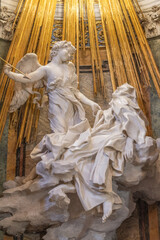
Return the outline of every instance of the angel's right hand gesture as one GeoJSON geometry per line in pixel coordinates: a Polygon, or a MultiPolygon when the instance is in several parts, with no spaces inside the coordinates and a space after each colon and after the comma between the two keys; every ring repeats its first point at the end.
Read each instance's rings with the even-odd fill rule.
{"type": "Polygon", "coordinates": [[[7,65],[4,65],[4,73],[7,75],[9,75],[9,71],[10,73],[12,69],[10,65],[9,64],[5,64],[7,65]]]}

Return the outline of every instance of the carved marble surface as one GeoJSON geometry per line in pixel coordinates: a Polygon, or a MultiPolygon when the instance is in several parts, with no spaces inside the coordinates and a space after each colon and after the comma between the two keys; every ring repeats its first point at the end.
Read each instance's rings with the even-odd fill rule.
{"type": "Polygon", "coordinates": [[[139,5],[142,10],[143,11],[147,9],[152,8],[152,7],[160,5],[159,2],[159,0],[137,0],[137,1],[139,5]]]}
{"type": "Polygon", "coordinates": [[[15,12],[18,2],[18,0],[1,0],[1,4],[0,6],[1,10],[0,15],[0,38],[11,41],[13,37],[13,31],[12,27],[15,17],[15,12]]]}
{"type": "Polygon", "coordinates": [[[7,40],[12,40],[13,36],[13,31],[12,27],[15,17],[15,13],[8,9],[8,8],[4,6],[1,8],[0,19],[0,38],[7,40]]]}
{"type": "Polygon", "coordinates": [[[146,38],[152,38],[160,35],[160,5],[158,6],[154,6],[151,8],[143,10],[143,16],[142,14],[139,10],[138,12],[138,15],[142,26],[143,26],[145,32],[146,38]]]}

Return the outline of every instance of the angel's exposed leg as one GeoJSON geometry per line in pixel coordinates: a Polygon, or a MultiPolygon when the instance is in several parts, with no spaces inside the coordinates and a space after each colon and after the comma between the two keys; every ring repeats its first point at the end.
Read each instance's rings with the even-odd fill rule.
{"type": "Polygon", "coordinates": [[[112,213],[112,209],[113,205],[112,199],[113,198],[109,199],[103,203],[103,212],[102,223],[105,223],[107,219],[112,213]]]}
{"type": "Polygon", "coordinates": [[[62,184],[56,187],[50,191],[49,192],[49,197],[50,201],[55,201],[56,205],[61,208],[65,208],[68,207],[69,203],[70,203],[70,199],[67,197],[66,193],[73,193],[75,192],[75,188],[73,184],[69,183],[70,184],[62,184]]]}
{"type": "Polygon", "coordinates": [[[23,181],[24,184],[29,181],[32,180],[37,176],[36,171],[36,165],[31,171],[29,174],[23,181]]]}

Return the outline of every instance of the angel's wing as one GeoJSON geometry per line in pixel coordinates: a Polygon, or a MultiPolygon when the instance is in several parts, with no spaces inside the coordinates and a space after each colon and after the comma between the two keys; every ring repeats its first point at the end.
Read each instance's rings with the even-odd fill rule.
{"type": "MultiPolygon", "coordinates": [[[[15,111],[26,102],[30,95],[34,93],[32,91],[33,83],[28,83],[26,84],[18,82],[15,82],[15,85],[14,94],[10,105],[9,112],[13,112],[15,111]]],[[[30,73],[36,70],[41,66],[38,61],[37,55],[33,53],[28,53],[17,63],[16,68],[20,70],[25,73],[30,73]]],[[[41,80],[34,83],[34,87],[37,88],[43,87],[43,80],[41,80]]]]}

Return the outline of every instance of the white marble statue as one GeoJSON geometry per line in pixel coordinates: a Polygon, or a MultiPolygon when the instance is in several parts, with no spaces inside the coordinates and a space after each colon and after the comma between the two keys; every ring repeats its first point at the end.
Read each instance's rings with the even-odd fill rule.
{"type": "MultiPolygon", "coordinates": [[[[62,41],[54,44],[51,53],[51,62],[45,66],[42,66],[38,63],[36,54],[30,53],[25,55],[20,61],[18,65],[21,70],[27,74],[27,78],[21,74],[12,72],[9,66],[5,66],[4,72],[12,79],[18,83],[11,105],[10,111],[14,111],[24,103],[32,92],[32,87],[34,83],[38,87],[45,85],[49,100],[49,114],[50,126],[53,132],[45,135],[41,141],[33,150],[30,157],[36,162],[36,169],[32,170],[31,174],[24,179],[22,184],[14,182],[4,184],[8,189],[4,191],[4,197],[0,199],[0,212],[10,212],[12,215],[0,221],[0,226],[6,229],[11,234],[15,234],[23,232],[31,226],[36,228],[45,223],[49,226],[55,223],[69,221],[70,210],[68,210],[70,202],[70,194],[77,194],[80,201],[85,211],[91,211],[103,206],[102,222],[105,223],[112,213],[120,211],[124,206],[124,202],[121,196],[113,185],[117,182],[121,182],[124,186],[134,186],[144,179],[146,175],[145,166],[150,166],[154,164],[158,158],[159,154],[158,141],[146,136],[146,118],[137,103],[135,89],[127,83],[118,88],[113,94],[110,106],[107,110],[102,111],[99,105],[85,97],[77,88],[77,78],[74,65],[71,60],[75,50],[71,43],[66,41],[62,41]],[[82,104],[87,104],[92,108],[95,119],[94,125],[92,128],[85,116],[85,111],[82,104]],[[24,212],[33,204],[33,208],[29,208],[27,219],[24,212]],[[133,170],[138,173],[138,177],[132,174],[133,170]],[[36,209],[35,215],[30,211],[36,209]],[[9,202],[5,203],[8,197],[9,202]]],[[[128,211],[126,217],[128,216],[130,211],[128,211]]]]}

